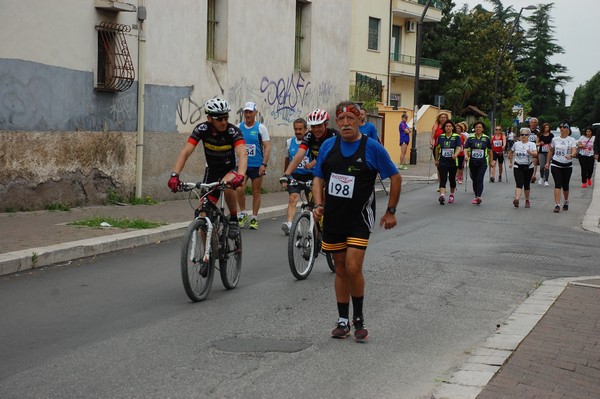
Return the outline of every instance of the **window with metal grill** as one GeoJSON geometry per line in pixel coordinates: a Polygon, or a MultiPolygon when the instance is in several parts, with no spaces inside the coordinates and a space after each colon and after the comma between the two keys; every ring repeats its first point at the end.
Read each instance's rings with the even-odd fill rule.
{"type": "Polygon", "coordinates": [[[133,84],[135,77],[134,67],[126,41],[125,34],[131,31],[130,26],[107,21],[103,21],[95,27],[98,31],[98,59],[96,83],[96,89],[104,91],[120,92],[128,90],[133,84]]]}

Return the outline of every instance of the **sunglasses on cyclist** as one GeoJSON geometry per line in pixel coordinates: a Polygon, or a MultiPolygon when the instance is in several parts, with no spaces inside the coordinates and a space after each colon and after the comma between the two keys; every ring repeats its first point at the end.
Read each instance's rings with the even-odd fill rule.
{"type": "Polygon", "coordinates": [[[220,122],[224,120],[228,120],[229,118],[229,116],[228,115],[225,115],[221,116],[212,116],[212,120],[213,119],[220,122]]]}

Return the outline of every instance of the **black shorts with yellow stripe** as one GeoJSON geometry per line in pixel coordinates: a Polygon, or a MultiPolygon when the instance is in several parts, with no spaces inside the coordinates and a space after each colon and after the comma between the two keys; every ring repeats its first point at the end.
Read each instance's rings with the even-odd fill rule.
{"type": "Polygon", "coordinates": [[[362,229],[358,226],[354,226],[353,231],[345,231],[342,233],[331,232],[326,230],[323,232],[322,249],[325,252],[336,252],[343,251],[349,247],[366,250],[370,236],[370,232],[365,225],[362,229]]]}

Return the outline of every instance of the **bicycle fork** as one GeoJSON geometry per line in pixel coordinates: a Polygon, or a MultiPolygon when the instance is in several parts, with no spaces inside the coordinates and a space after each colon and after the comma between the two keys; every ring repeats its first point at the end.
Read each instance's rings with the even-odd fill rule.
{"type": "MultiPolygon", "coordinates": [[[[202,263],[208,263],[210,256],[210,244],[212,235],[213,227],[212,223],[208,217],[203,217],[207,225],[207,231],[205,239],[204,252],[202,259],[202,263]]],[[[190,254],[190,260],[193,262],[197,257],[196,251],[197,245],[197,240],[202,238],[199,238],[198,230],[193,234],[192,243],[192,250],[190,254]]]]}

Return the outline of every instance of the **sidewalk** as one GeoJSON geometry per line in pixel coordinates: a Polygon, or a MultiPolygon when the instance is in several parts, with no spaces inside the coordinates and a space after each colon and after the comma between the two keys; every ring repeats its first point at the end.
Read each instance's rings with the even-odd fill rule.
{"type": "MultiPolygon", "coordinates": [[[[585,398],[600,397],[600,276],[588,276],[580,279],[575,278],[546,281],[507,319],[505,323],[476,350],[450,379],[437,388],[432,397],[437,398],[585,398]]],[[[166,240],[180,238],[194,214],[187,200],[175,200],[154,205],[122,206],[106,206],[75,208],[67,212],[53,211],[20,212],[12,214],[0,213],[0,275],[23,272],[31,269],[166,240]],[[164,227],[149,230],[95,229],[67,225],[73,221],[92,216],[133,219],[137,218],[167,223],[164,227]]],[[[259,220],[284,215],[287,205],[287,193],[282,191],[263,195],[259,220]]],[[[584,229],[599,233],[600,205],[600,188],[595,183],[592,201],[582,223],[584,229]]],[[[427,180],[430,172],[435,173],[426,161],[402,171],[404,191],[412,182],[427,180]]],[[[377,182],[376,189],[381,190],[381,185],[377,182]]]]}

